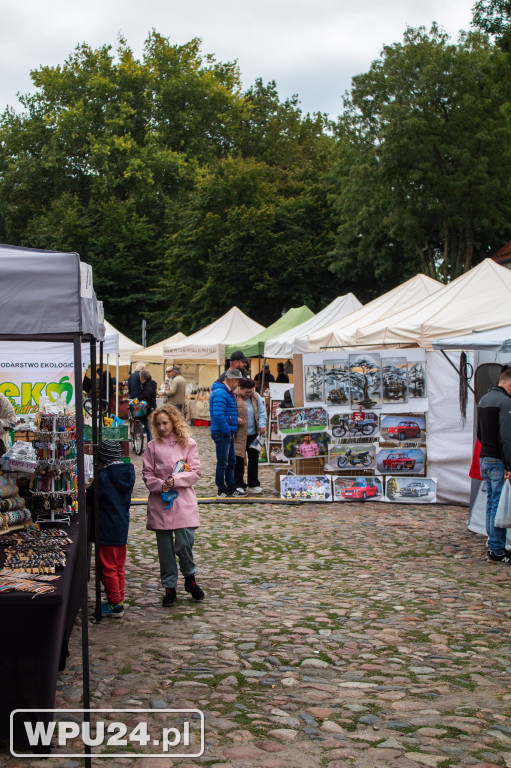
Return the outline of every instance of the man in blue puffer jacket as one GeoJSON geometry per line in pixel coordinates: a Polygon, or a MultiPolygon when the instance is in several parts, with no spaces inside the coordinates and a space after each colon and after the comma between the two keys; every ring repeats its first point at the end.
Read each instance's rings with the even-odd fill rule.
{"type": "Polygon", "coordinates": [[[238,428],[238,415],[234,391],[243,377],[239,369],[227,369],[223,383],[216,380],[212,386],[209,405],[211,420],[211,436],[215,443],[217,461],[215,477],[215,481],[218,488],[218,496],[223,498],[235,495],[244,495],[244,492],[238,492],[235,488],[235,455],[234,436],[238,428]]]}

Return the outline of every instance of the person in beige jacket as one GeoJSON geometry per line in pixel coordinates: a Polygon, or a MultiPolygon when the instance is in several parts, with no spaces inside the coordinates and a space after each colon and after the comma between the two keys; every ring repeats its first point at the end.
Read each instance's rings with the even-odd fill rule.
{"type": "Polygon", "coordinates": [[[175,406],[178,410],[183,411],[185,400],[185,393],[186,383],[179,368],[175,366],[166,369],[167,377],[163,383],[159,392],[165,399],[165,404],[175,406]]]}

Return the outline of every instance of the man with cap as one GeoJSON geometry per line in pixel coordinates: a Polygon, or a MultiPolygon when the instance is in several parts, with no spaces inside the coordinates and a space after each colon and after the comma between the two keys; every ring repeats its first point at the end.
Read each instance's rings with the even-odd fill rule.
{"type": "Polygon", "coordinates": [[[235,453],[234,436],[237,431],[239,422],[236,401],[234,392],[243,376],[238,368],[230,368],[225,373],[224,381],[216,380],[212,386],[209,404],[211,423],[211,436],[215,443],[217,463],[215,477],[219,497],[239,496],[245,495],[245,491],[237,491],[235,487],[235,453]]]}
{"type": "MultiPolygon", "coordinates": [[[[242,377],[247,377],[249,372],[249,361],[241,350],[239,350],[232,353],[230,360],[229,370],[237,369],[241,371],[242,377]]],[[[224,382],[226,374],[226,370],[219,378],[219,381],[224,382]]]]}
{"type": "Polygon", "coordinates": [[[269,364],[264,364],[264,385],[263,382],[263,374],[259,373],[254,376],[254,380],[257,385],[257,387],[262,394],[263,387],[266,387],[267,384],[275,382],[275,378],[270,372],[270,368],[269,364]]]}
{"type": "Polygon", "coordinates": [[[178,410],[183,411],[185,400],[185,395],[186,383],[179,367],[175,366],[171,366],[166,369],[166,378],[161,387],[158,393],[164,396],[166,405],[174,405],[178,410]]]}
{"type": "Polygon", "coordinates": [[[98,482],[98,532],[91,523],[91,540],[95,540],[98,546],[101,566],[101,580],[105,590],[107,602],[103,603],[101,609],[101,615],[110,618],[121,618],[124,613],[125,566],[131,497],[135,481],[135,471],[132,463],[122,463],[120,442],[105,440],[98,445],[98,476],[87,490],[87,506],[92,506],[94,496],[93,485],[98,482]]]}

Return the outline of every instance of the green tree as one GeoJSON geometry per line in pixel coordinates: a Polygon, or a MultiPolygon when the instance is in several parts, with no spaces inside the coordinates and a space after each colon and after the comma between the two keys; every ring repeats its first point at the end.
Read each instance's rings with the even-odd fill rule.
{"type": "Polygon", "coordinates": [[[509,52],[511,49],[511,4],[510,0],[479,0],[475,4],[473,10],[473,18],[472,22],[475,27],[490,35],[494,35],[498,44],[504,51],[509,52]]]}
{"type": "Polygon", "coordinates": [[[448,42],[448,37],[434,25],[428,35],[424,28],[406,30],[403,43],[387,46],[366,74],[355,77],[337,128],[338,142],[334,174],[338,189],[331,202],[339,220],[333,268],[341,274],[348,272],[358,280],[369,277],[369,289],[379,292],[420,271],[448,281],[485,257],[497,234],[500,242],[511,234],[507,203],[510,191],[511,150],[507,92],[501,56],[481,34],[462,35],[457,46],[448,42]]]}

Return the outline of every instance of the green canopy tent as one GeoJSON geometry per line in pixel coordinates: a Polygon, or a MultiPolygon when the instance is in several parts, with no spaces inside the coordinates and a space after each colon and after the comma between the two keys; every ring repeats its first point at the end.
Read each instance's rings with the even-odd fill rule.
{"type": "Polygon", "coordinates": [[[226,358],[229,358],[234,351],[241,350],[247,358],[264,356],[264,346],[266,341],[299,325],[315,315],[305,304],[304,306],[290,309],[274,323],[243,343],[227,345],[225,350],[226,358]]]}

